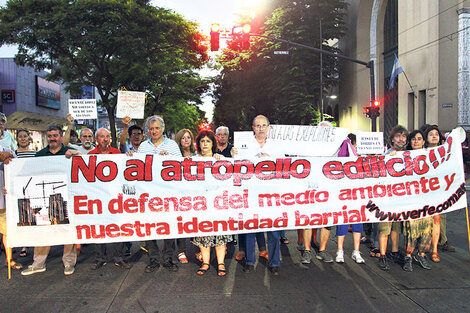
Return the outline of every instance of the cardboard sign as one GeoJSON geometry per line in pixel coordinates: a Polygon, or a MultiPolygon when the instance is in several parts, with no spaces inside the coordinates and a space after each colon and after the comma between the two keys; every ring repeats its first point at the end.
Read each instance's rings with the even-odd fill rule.
{"type": "Polygon", "coordinates": [[[97,119],[96,99],[69,99],[68,104],[69,108],[69,112],[75,120],[82,119],[97,119]]]}
{"type": "Polygon", "coordinates": [[[361,155],[368,154],[383,154],[384,150],[383,133],[381,132],[357,132],[356,137],[356,147],[357,153],[361,155]]]}
{"type": "Polygon", "coordinates": [[[116,113],[116,117],[121,118],[128,116],[134,119],[144,119],[145,97],[145,92],[129,91],[118,91],[117,108],[116,113]]]}

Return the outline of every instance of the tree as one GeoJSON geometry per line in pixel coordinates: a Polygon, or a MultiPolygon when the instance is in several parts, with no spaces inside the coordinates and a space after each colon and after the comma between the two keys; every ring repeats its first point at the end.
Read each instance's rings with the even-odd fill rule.
{"type": "MultiPolygon", "coordinates": [[[[319,54],[305,49],[258,37],[252,39],[251,49],[243,52],[237,43],[230,43],[219,60],[223,68],[218,81],[218,87],[214,93],[216,103],[214,119],[215,123],[229,121],[228,126],[235,129],[249,129],[253,117],[258,114],[266,114],[272,123],[285,124],[315,124],[318,120],[318,108],[320,88],[319,79],[319,54]],[[290,55],[274,55],[274,50],[288,50],[290,55]],[[233,111],[241,113],[233,116],[233,111]]],[[[323,20],[323,49],[333,52],[339,52],[339,50],[324,44],[329,39],[340,38],[345,31],[343,20],[346,4],[340,0],[302,0],[298,1],[278,0],[273,2],[271,9],[255,19],[255,28],[253,32],[296,42],[318,48],[320,44],[319,35],[319,19],[323,20]]],[[[327,89],[337,81],[338,61],[334,58],[323,56],[323,88],[327,89]]]]}
{"type": "Polygon", "coordinates": [[[57,0],[11,0],[0,11],[0,42],[20,45],[15,60],[19,65],[30,65],[37,69],[50,69],[48,79],[61,81],[67,84],[67,90],[75,92],[83,86],[95,86],[109,117],[113,141],[116,142],[115,115],[117,92],[123,86],[128,90],[147,91],[149,96],[147,114],[165,110],[161,105],[169,106],[183,101],[196,104],[200,101],[200,97],[207,89],[207,82],[199,78],[195,71],[203,66],[208,58],[203,36],[197,32],[195,23],[186,21],[183,17],[168,10],[150,5],[149,1],[105,0],[83,0],[79,1],[57,0]]]}

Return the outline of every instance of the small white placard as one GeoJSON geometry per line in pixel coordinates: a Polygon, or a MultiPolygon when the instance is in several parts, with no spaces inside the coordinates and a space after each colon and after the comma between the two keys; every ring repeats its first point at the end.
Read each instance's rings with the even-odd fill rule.
{"type": "Polygon", "coordinates": [[[238,156],[245,156],[249,155],[249,150],[253,151],[254,147],[251,146],[253,142],[254,133],[251,131],[235,131],[234,134],[234,147],[237,148],[238,156]]]}
{"type": "Polygon", "coordinates": [[[74,119],[97,119],[96,99],[69,99],[68,102],[69,112],[74,119]]]}
{"type": "Polygon", "coordinates": [[[144,119],[145,96],[145,92],[129,91],[118,91],[117,108],[116,113],[116,117],[121,118],[128,116],[134,119],[144,119]]]}
{"type": "Polygon", "coordinates": [[[383,154],[384,152],[383,132],[358,132],[356,135],[356,147],[357,153],[361,155],[366,154],[383,154]]]}

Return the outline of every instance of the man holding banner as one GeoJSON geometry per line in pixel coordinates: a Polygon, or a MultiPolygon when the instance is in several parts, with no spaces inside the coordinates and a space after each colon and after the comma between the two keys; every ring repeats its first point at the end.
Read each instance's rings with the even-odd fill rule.
{"type": "MultiPolygon", "coordinates": [[[[48,144],[45,148],[36,153],[36,157],[45,156],[64,155],[68,158],[74,155],[81,154],[78,151],[64,145],[63,144],[63,133],[62,128],[57,125],[49,125],[46,131],[46,133],[48,144]]],[[[42,246],[40,247],[35,247],[34,250],[33,264],[21,272],[22,276],[26,276],[46,271],[45,263],[50,250],[50,246],[42,246]]],[[[74,273],[77,256],[76,248],[76,244],[64,244],[63,258],[62,258],[65,269],[64,270],[64,275],[70,275],[74,273]]]]}
{"type": "MultiPolygon", "coordinates": [[[[398,246],[399,244],[399,236],[402,231],[402,222],[383,222],[378,224],[378,237],[380,253],[379,264],[380,269],[387,270],[390,268],[386,258],[386,253],[388,238],[389,234],[390,236],[392,244],[392,250],[390,254],[391,257],[394,262],[398,262],[400,259],[400,255],[398,246]]],[[[406,149],[408,132],[402,125],[397,125],[390,130],[389,140],[391,147],[386,154],[394,155],[398,151],[403,151],[406,149]]]]}
{"type": "MultiPolygon", "coordinates": [[[[95,270],[100,268],[106,264],[106,254],[112,255],[113,261],[116,266],[123,269],[130,269],[131,267],[128,263],[123,260],[122,252],[123,248],[123,242],[113,243],[95,244],[96,258],[94,264],[92,265],[92,269],[95,270]],[[112,253],[106,253],[107,251],[112,253]]],[[[95,149],[91,150],[88,154],[121,154],[120,150],[110,146],[111,141],[111,137],[109,132],[106,128],[101,128],[96,131],[96,139],[97,145],[95,149]]]]}
{"type": "MultiPolygon", "coordinates": [[[[252,151],[254,156],[259,157],[276,157],[278,153],[277,151],[277,147],[274,142],[266,140],[269,128],[269,121],[264,115],[258,115],[253,119],[252,127],[254,132],[253,143],[251,146],[256,147],[254,151],[252,151]]],[[[267,232],[269,269],[275,276],[279,275],[280,269],[280,231],[271,231],[267,232]]],[[[247,273],[254,270],[255,258],[255,249],[256,233],[250,233],[246,235],[246,263],[243,271],[247,273]]]]}

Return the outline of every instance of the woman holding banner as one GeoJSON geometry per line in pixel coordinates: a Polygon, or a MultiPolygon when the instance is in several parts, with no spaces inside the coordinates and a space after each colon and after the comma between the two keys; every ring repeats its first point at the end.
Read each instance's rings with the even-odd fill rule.
{"type": "MultiPolygon", "coordinates": [[[[419,220],[411,220],[403,222],[403,230],[405,238],[405,242],[406,254],[403,266],[403,270],[411,272],[412,270],[412,254],[417,244],[418,247],[418,254],[413,257],[424,269],[432,269],[429,263],[425,252],[430,249],[431,244],[432,232],[433,217],[427,217],[419,220]]],[[[415,130],[408,135],[408,145],[407,150],[413,150],[422,149],[424,146],[424,135],[420,130],[415,130]]]]}
{"type": "MultiPolygon", "coordinates": [[[[446,214],[438,215],[433,216],[434,220],[432,234],[432,251],[431,260],[434,262],[441,262],[438,254],[438,243],[441,242],[439,245],[441,249],[447,251],[452,252],[456,251],[454,247],[448,244],[446,234],[446,214]]],[[[426,128],[424,133],[424,137],[426,142],[425,145],[426,147],[431,148],[437,147],[443,143],[443,137],[437,125],[431,125],[426,128]]]]}
{"type": "MultiPolygon", "coordinates": [[[[203,275],[210,269],[210,251],[211,247],[215,247],[217,262],[217,276],[226,276],[226,269],[224,261],[226,250],[226,244],[232,240],[232,235],[217,235],[215,236],[211,236],[197,237],[192,240],[192,243],[199,247],[200,247],[202,256],[202,264],[197,273],[199,275],[203,275]]],[[[212,131],[206,130],[201,130],[196,138],[198,156],[205,157],[213,157],[218,160],[224,157],[220,154],[216,154],[217,148],[215,135],[212,131]]]]}
{"type": "MultiPolygon", "coordinates": [[[[188,129],[182,129],[175,134],[175,140],[179,147],[181,152],[182,156],[186,158],[190,158],[196,155],[194,144],[194,137],[192,132],[188,129]]],[[[185,253],[186,247],[186,238],[177,238],[178,254],[178,260],[184,264],[189,263],[185,253]]],[[[200,256],[200,253],[196,254],[200,256]]]]}

